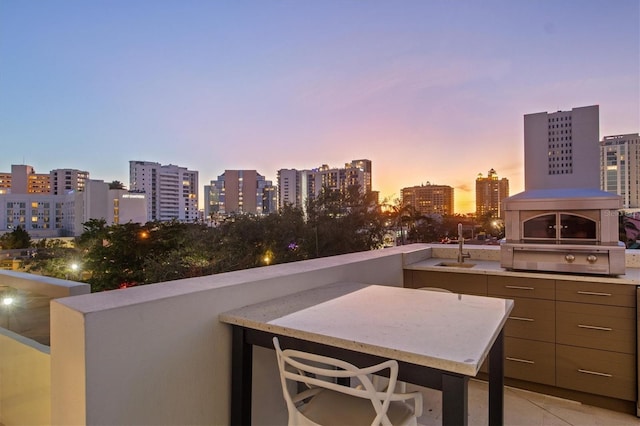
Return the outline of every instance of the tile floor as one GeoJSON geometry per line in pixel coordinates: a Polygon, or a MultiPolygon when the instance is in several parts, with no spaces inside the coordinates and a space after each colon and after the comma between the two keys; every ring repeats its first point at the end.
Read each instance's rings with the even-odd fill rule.
{"type": "MultiPolygon", "coordinates": [[[[549,426],[640,426],[640,417],[608,410],[550,396],[513,388],[505,387],[505,425],[522,426],[542,425],[549,426]]],[[[471,380],[469,386],[469,424],[473,426],[484,426],[488,424],[487,405],[487,382],[471,380]]],[[[424,415],[418,420],[421,426],[441,425],[441,393],[433,390],[422,388],[424,401],[424,415]]]]}

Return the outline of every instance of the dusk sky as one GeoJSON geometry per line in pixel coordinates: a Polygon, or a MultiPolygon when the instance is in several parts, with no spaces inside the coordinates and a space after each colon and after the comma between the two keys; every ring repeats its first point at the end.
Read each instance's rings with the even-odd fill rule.
{"type": "Polygon", "coordinates": [[[30,164],[41,174],[60,167],[87,170],[91,178],[128,183],[129,160],[142,160],[183,166],[199,172],[200,189],[228,169],[254,169],[275,183],[278,168],[310,169],[325,164],[338,168],[357,158],[373,161],[373,187],[384,198],[399,198],[401,188],[428,183],[454,186],[457,214],[475,210],[475,178],[492,168],[510,181],[511,195],[523,190],[523,115],[530,113],[563,110],[595,104],[600,105],[600,136],[640,132],[640,2],[636,0],[381,1],[277,0],[198,1],[0,0],[0,172],[10,172],[12,164],[30,164]]]}

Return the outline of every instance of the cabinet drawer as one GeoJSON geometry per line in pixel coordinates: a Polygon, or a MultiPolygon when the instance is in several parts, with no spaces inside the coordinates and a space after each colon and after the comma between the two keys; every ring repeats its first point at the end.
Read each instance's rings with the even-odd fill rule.
{"type": "Polygon", "coordinates": [[[504,371],[505,377],[513,378],[550,385],[555,385],[555,344],[546,342],[533,341],[524,339],[505,337],[505,358],[504,371]]]}
{"type": "Polygon", "coordinates": [[[556,305],[556,319],[557,343],[631,354],[635,354],[636,348],[636,316],[634,308],[566,302],[558,301],[556,305]]]}
{"type": "Polygon", "coordinates": [[[558,387],[570,389],[632,401],[636,401],[636,368],[634,355],[561,345],[556,345],[556,383],[558,387]]]}
{"type": "Polygon", "coordinates": [[[488,294],[503,297],[522,297],[544,299],[555,300],[555,280],[518,277],[498,276],[488,276],[488,294]]]}
{"type": "Polygon", "coordinates": [[[435,287],[444,288],[453,292],[457,293],[487,296],[487,279],[486,275],[478,274],[459,273],[428,271],[412,271],[411,288],[430,287],[435,287]]]}
{"type": "Polygon", "coordinates": [[[514,307],[509,317],[505,326],[505,336],[550,342],[555,342],[555,320],[556,316],[555,301],[551,300],[531,299],[514,297],[514,307]]]}
{"type": "Polygon", "coordinates": [[[632,285],[606,283],[600,282],[587,282],[556,280],[556,299],[565,301],[596,304],[620,306],[635,307],[636,303],[636,286],[632,285]]]}

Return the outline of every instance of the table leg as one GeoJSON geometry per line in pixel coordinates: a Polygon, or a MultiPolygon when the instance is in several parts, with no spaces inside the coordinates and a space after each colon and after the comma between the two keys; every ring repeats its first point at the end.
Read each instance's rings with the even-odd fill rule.
{"type": "Polygon", "coordinates": [[[442,405],[443,425],[467,426],[468,422],[468,376],[450,375],[443,372],[442,379],[442,405]]]}
{"type": "Polygon", "coordinates": [[[489,355],[489,426],[504,425],[504,340],[503,331],[501,331],[498,336],[491,349],[489,355]]]}
{"type": "Polygon", "coordinates": [[[245,329],[238,326],[233,326],[232,345],[232,360],[231,407],[231,425],[251,425],[252,380],[252,345],[246,343],[245,334],[245,329]]]}

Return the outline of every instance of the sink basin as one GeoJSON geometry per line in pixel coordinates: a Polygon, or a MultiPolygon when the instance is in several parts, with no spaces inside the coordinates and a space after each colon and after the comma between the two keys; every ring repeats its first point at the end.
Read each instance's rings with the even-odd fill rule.
{"type": "Polygon", "coordinates": [[[449,262],[443,262],[436,264],[436,266],[451,267],[467,268],[471,268],[475,266],[475,264],[473,263],[469,263],[449,262]]]}

